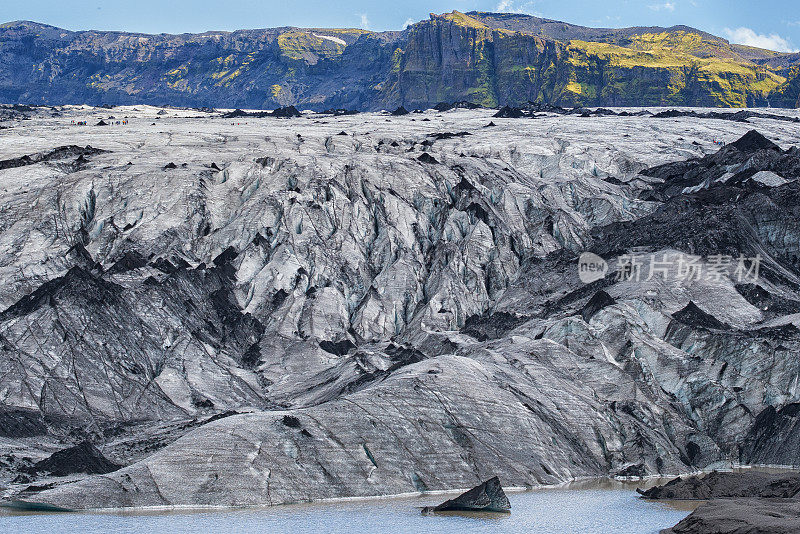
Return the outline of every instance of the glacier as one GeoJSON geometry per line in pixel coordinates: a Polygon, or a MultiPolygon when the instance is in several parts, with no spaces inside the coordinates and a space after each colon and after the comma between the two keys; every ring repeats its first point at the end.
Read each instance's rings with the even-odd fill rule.
{"type": "MultiPolygon", "coordinates": [[[[223,117],[222,111],[137,106],[58,106],[7,113],[0,135],[0,430],[2,495],[75,509],[157,506],[245,506],[471,487],[497,474],[507,486],[531,487],[587,477],[680,474],[728,464],[800,464],[797,448],[777,446],[799,438],[791,416],[800,399],[800,214],[800,131],[794,122],[759,116],[737,121],[689,116],[535,114],[524,118],[498,118],[485,109],[342,115],[307,113],[298,118],[223,117]],[[708,269],[714,255],[762,257],[761,277],[743,282],[729,270],[714,279],[657,278],[626,281],[614,267],[621,256],[667,258],[673,264],[692,254],[708,269]],[[58,477],[36,469],[37,462],[88,439],[119,471],[58,477]],[[607,276],[585,285],[578,276],[578,256],[587,250],[610,262],[607,276]]],[[[796,110],[769,110],[771,114],[794,119],[796,110]]]]}

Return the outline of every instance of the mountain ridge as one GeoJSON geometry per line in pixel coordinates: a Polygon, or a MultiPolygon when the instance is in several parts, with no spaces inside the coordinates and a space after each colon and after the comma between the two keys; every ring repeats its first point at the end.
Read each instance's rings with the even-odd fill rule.
{"type": "Polygon", "coordinates": [[[178,34],[149,34],[91,30],[74,31],[29,21],[16,21],[0,25],[0,102],[36,104],[132,104],[272,108],[289,105],[318,110],[343,107],[361,110],[389,109],[397,106],[428,107],[442,101],[465,100],[488,107],[533,102],[578,106],[681,105],[719,107],[797,107],[800,96],[797,80],[800,54],[785,54],[733,44],[722,38],[686,26],[609,29],[584,27],[525,15],[453,11],[418,22],[401,31],[373,32],[359,29],[286,27],[178,34]]]}

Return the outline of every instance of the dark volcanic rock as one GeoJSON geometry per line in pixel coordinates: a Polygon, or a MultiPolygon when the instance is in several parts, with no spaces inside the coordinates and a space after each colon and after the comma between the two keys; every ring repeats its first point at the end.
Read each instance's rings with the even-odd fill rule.
{"type": "Polygon", "coordinates": [[[254,112],[247,112],[240,109],[235,109],[235,110],[222,115],[222,118],[230,119],[231,118],[263,118],[273,116],[273,112],[262,111],[254,112]]]}
{"type": "Polygon", "coordinates": [[[732,256],[734,263],[739,256],[754,257],[759,254],[762,259],[760,275],[780,282],[786,278],[787,269],[793,272],[800,266],[800,247],[795,240],[785,240],[776,236],[800,231],[795,212],[800,198],[800,185],[796,180],[769,187],[749,179],[758,171],[770,171],[780,176],[793,177],[800,175],[800,156],[794,148],[787,151],[757,147],[768,146],[768,141],[755,134],[747,134],[736,144],[725,146],[718,152],[702,158],[672,163],[645,170],[641,174],[662,180],[640,197],[663,202],[653,213],[631,222],[614,223],[591,230],[594,247],[592,251],[603,257],[617,255],[638,247],[653,249],[671,248],[706,257],[717,254],[732,256]],[[756,152],[745,152],[754,148],[756,152]]]}
{"type": "Polygon", "coordinates": [[[489,315],[475,315],[468,317],[461,331],[481,341],[500,338],[506,333],[524,322],[526,319],[507,312],[500,311],[489,315]]]}
{"type": "Polygon", "coordinates": [[[530,101],[520,107],[529,112],[533,113],[537,112],[542,113],[553,113],[562,115],[575,113],[578,110],[582,110],[582,108],[567,109],[561,106],[547,103],[536,103],[530,101]]]}
{"type": "Polygon", "coordinates": [[[463,131],[455,133],[451,132],[446,132],[430,134],[428,135],[436,140],[445,140],[454,138],[463,137],[471,135],[470,132],[463,131]]]}
{"type": "Polygon", "coordinates": [[[618,115],[617,113],[612,110],[604,108],[598,108],[592,112],[592,115],[601,116],[614,116],[618,115]]]}
{"type": "Polygon", "coordinates": [[[64,476],[75,473],[98,474],[105,474],[118,470],[121,466],[114,463],[105,458],[101,452],[89,441],[84,441],[79,444],[53,453],[50,457],[33,465],[32,472],[48,472],[56,476],[64,476]]]}
{"type": "Polygon", "coordinates": [[[644,170],[640,174],[664,180],[644,194],[642,199],[664,201],[681,194],[690,187],[697,191],[720,189],[733,186],[746,188],[750,190],[763,189],[760,184],[755,186],[749,179],[759,171],[770,171],[789,180],[800,176],[800,153],[794,149],[784,151],[753,129],[738,140],[723,147],[719,151],[701,158],[670,163],[644,170]]]}
{"type": "Polygon", "coordinates": [[[285,107],[279,107],[271,112],[261,111],[249,113],[238,108],[221,116],[226,119],[235,118],[261,118],[270,117],[285,118],[300,117],[303,115],[292,105],[285,107]]]}
{"type": "Polygon", "coordinates": [[[391,113],[393,116],[403,116],[409,114],[409,112],[402,106],[401,106],[397,108],[391,113]]]}
{"type": "Polygon", "coordinates": [[[224,118],[233,118],[248,117],[252,115],[240,109],[235,109],[234,111],[226,113],[221,116],[224,118]]]}
{"type": "Polygon", "coordinates": [[[730,473],[713,472],[707,475],[673,479],[664,486],[652,488],[646,491],[636,490],[646,499],[710,500],[672,528],[661,532],[667,534],[711,533],[750,534],[795,533],[800,531],[800,473],[772,474],[760,472],[730,473]]]}
{"type": "Polygon", "coordinates": [[[706,475],[674,479],[662,486],[658,486],[645,491],[636,489],[644,498],[653,499],[702,500],[725,498],[750,497],[773,498],[794,498],[800,494],[800,474],[796,473],[780,474],[772,474],[754,471],[744,473],[718,472],[714,471],[706,475]]]}
{"type": "Polygon", "coordinates": [[[296,108],[296,107],[292,105],[285,107],[279,108],[274,110],[271,114],[273,117],[284,118],[301,117],[302,115],[296,108]]]}
{"type": "Polygon", "coordinates": [[[356,346],[349,340],[346,339],[336,342],[326,340],[320,341],[319,346],[324,350],[329,353],[334,355],[341,356],[345,355],[352,349],[356,346]]]}
{"type": "Polygon", "coordinates": [[[780,148],[774,143],[765,138],[764,136],[755,130],[751,130],[738,140],[729,145],[743,152],[749,153],[764,149],[780,151],[780,148]]]}
{"type": "Polygon", "coordinates": [[[676,110],[672,109],[657,113],[652,117],[657,118],[674,118],[686,116],[686,113],[690,112],[683,112],[676,110]]]}
{"type": "Polygon", "coordinates": [[[286,426],[292,428],[299,428],[302,426],[298,418],[294,416],[290,415],[285,415],[282,419],[282,423],[286,426]]]}
{"type": "Polygon", "coordinates": [[[59,147],[47,152],[38,153],[5,160],[0,160],[0,170],[30,165],[42,162],[48,162],[61,160],[73,157],[84,158],[85,162],[85,157],[105,152],[105,150],[94,148],[90,146],[82,147],[75,145],[68,145],[59,147]]]}
{"type": "Polygon", "coordinates": [[[437,159],[426,152],[422,154],[417,158],[420,162],[430,164],[437,164],[439,163],[437,159]]]}
{"type": "Polygon", "coordinates": [[[780,115],[744,110],[736,112],[719,112],[713,111],[709,112],[683,111],[673,109],[654,114],[652,118],[675,118],[684,117],[706,119],[713,119],[726,120],[736,122],[747,122],[751,118],[765,118],[775,120],[790,122],[800,122],[799,118],[780,115]]]}
{"type": "Polygon", "coordinates": [[[684,308],[672,314],[672,317],[679,322],[688,325],[714,329],[724,329],[729,327],[721,322],[712,315],[705,312],[698,307],[695,303],[690,301],[684,308]]]}
{"type": "Polygon", "coordinates": [[[108,269],[108,273],[121,273],[126,272],[143,267],[147,265],[147,259],[137,252],[131,251],[132,252],[127,252],[116,262],[108,269]]]}
{"type": "Polygon", "coordinates": [[[511,506],[509,501],[503,490],[498,477],[493,477],[468,491],[453,499],[447,501],[431,509],[429,508],[425,510],[437,512],[450,511],[495,512],[511,512],[511,506]]]}
{"type": "Polygon", "coordinates": [[[642,478],[645,477],[647,473],[646,466],[641,463],[633,463],[611,474],[615,477],[642,478]]]}
{"type": "Polygon", "coordinates": [[[785,315],[796,313],[800,313],[800,303],[774,294],[759,285],[750,283],[736,284],[736,290],[740,294],[749,302],[764,312],[770,317],[774,316],[785,315]]]}
{"type": "Polygon", "coordinates": [[[767,499],[749,498],[747,499],[724,499],[714,500],[704,504],[683,520],[670,529],[661,530],[661,534],[795,534],[800,532],[800,502],[793,499],[767,499]]]}
{"type": "Polygon", "coordinates": [[[525,112],[519,108],[513,108],[507,105],[500,109],[493,117],[498,118],[520,118],[525,116],[525,112]]]}

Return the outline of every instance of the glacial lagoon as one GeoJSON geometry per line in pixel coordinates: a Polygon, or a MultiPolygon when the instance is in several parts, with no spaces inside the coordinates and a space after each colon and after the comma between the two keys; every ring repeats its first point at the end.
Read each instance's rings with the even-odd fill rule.
{"type": "Polygon", "coordinates": [[[604,480],[575,483],[559,487],[507,493],[512,505],[512,514],[444,514],[422,515],[421,508],[447,500],[447,495],[426,495],[417,497],[359,500],[278,506],[266,508],[226,510],[194,510],[154,512],[36,514],[3,512],[0,516],[0,532],[24,532],[28,534],[54,534],[65,532],[85,534],[128,533],[176,534],[206,532],[218,534],[234,534],[274,532],[348,534],[358,532],[404,533],[419,532],[443,534],[492,533],[561,534],[565,532],[591,534],[654,534],[673,525],[690,513],[697,503],[674,503],[645,501],[639,498],[635,490],[636,485],[604,480]]]}

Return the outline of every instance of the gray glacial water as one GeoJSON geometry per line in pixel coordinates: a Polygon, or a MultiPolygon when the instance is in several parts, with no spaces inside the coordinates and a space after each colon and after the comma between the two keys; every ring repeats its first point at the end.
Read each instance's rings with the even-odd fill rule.
{"type": "Polygon", "coordinates": [[[673,525],[690,513],[691,506],[641,500],[630,485],[586,483],[583,489],[571,487],[508,494],[513,508],[510,515],[489,515],[442,514],[423,516],[419,508],[446,500],[442,495],[406,498],[292,505],[247,510],[117,514],[100,513],[0,515],[0,532],[46,533],[77,532],[82,534],[107,533],[179,533],[212,532],[216,534],[278,532],[307,533],[317,532],[338,533],[367,532],[400,533],[417,532],[466,534],[489,532],[541,534],[558,533],[636,534],[653,533],[673,525]]]}

